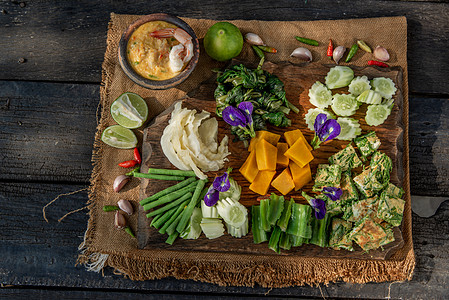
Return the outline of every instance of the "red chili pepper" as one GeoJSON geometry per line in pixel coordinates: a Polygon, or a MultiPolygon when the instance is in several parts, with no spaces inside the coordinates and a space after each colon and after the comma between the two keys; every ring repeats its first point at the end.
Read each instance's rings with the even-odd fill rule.
{"type": "Polygon", "coordinates": [[[330,38],[329,43],[327,50],[327,56],[330,58],[332,58],[333,54],[333,46],[332,41],[330,38]]]}
{"type": "Polygon", "coordinates": [[[127,160],[129,161],[125,161],[118,164],[120,167],[129,168],[133,167],[137,164],[139,163],[135,160],[127,160]]]}
{"type": "Polygon", "coordinates": [[[382,62],[377,61],[373,60],[369,60],[371,61],[368,61],[368,65],[372,65],[382,67],[389,67],[388,65],[382,62]]]}
{"type": "Polygon", "coordinates": [[[139,152],[138,148],[134,148],[134,160],[137,161],[138,164],[141,164],[142,161],[141,156],[139,152]]]}

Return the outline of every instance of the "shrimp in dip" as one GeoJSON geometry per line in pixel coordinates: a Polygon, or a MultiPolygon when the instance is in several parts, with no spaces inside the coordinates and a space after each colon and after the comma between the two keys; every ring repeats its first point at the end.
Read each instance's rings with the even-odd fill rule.
{"type": "Polygon", "coordinates": [[[193,56],[193,46],[191,36],[185,31],[173,24],[162,21],[153,21],[144,24],[137,28],[131,36],[128,42],[127,51],[128,61],[136,72],[143,77],[153,80],[166,80],[178,75],[193,56]]]}

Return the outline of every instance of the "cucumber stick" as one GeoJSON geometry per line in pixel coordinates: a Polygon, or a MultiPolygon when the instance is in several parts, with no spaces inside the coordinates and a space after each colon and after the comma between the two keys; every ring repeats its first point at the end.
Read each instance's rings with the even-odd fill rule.
{"type": "Polygon", "coordinates": [[[330,214],[326,214],[324,218],[323,219],[319,219],[313,218],[312,223],[312,236],[310,242],[312,244],[314,244],[321,247],[327,247],[328,245],[328,230],[330,219],[330,214]]]}
{"type": "Polygon", "coordinates": [[[271,231],[271,227],[268,220],[269,211],[269,207],[270,203],[269,199],[263,199],[261,200],[260,201],[260,217],[261,221],[262,229],[267,232],[271,231]]]}
{"type": "Polygon", "coordinates": [[[283,209],[281,217],[279,218],[277,222],[277,226],[280,227],[283,232],[285,232],[287,229],[289,221],[291,217],[292,207],[294,203],[294,200],[292,199],[289,201],[285,201],[284,204],[284,209],[283,209]]]}
{"type": "Polygon", "coordinates": [[[334,89],[348,86],[354,77],[354,73],[352,69],[350,67],[344,66],[335,66],[329,70],[325,79],[326,86],[330,89],[334,89]]]}
{"type": "Polygon", "coordinates": [[[269,248],[277,253],[280,253],[280,248],[279,243],[282,232],[282,230],[278,227],[276,226],[273,231],[270,237],[268,245],[269,248]]]}
{"type": "Polygon", "coordinates": [[[311,206],[294,203],[292,209],[292,213],[290,221],[287,229],[287,233],[308,239],[310,239],[312,235],[311,221],[312,217],[312,210],[311,206]]]}

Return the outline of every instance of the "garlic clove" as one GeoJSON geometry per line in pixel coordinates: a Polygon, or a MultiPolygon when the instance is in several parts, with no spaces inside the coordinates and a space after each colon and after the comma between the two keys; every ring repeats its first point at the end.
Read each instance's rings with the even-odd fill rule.
{"type": "Polygon", "coordinates": [[[307,48],[299,47],[295,49],[290,56],[296,57],[306,61],[312,61],[312,53],[307,48]]]}
{"type": "Polygon", "coordinates": [[[133,207],[129,201],[127,200],[122,199],[118,201],[117,204],[120,209],[129,215],[132,215],[134,211],[133,207]]]}
{"type": "Polygon", "coordinates": [[[116,211],[114,222],[114,226],[118,229],[124,229],[127,225],[126,226],[126,221],[125,217],[120,211],[116,211]]]}
{"type": "Polygon", "coordinates": [[[115,192],[119,192],[123,187],[130,179],[130,177],[125,175],[120,175],[116,177],[113,184],[113,189],[115,192]]]}
{"type": "Polygon", "coordinates": [[[377,60],[384,61],[388,61],[390,58],[390,56],[388,52],[385,48],[380,46],[376,46],[376,47],[373,52],[374,56],[377,60]]]}
{"type": "Polygon", "coordinates": [[[252,45],[265,45],[265,44],[261,38],[257,34],[253,33],[247,33],[245,36],[245,38],[246,42],[252,45]]]}
{"type": "Polygon", "coordinates": [[[338,64],[339,61],[343,56],[346,50],[346,48],[342,46],[339,46],[335,48],[333,52],[333,60],[338,64]]]}

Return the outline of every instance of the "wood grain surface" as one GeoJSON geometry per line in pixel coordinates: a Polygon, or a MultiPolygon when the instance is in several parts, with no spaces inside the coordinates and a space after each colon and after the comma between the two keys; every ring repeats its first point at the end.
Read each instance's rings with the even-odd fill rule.
{"type": "MultiPolygon", "coordinates": [[[[254,244],[251,233],[235,242],[235,238],[227,234],[213,241],[209,240],[203,235],[198,240],[190,240],[178,239],[172,246],[165,243],[167,236],[159,234],[157,229],[149,226],[151,219],[147,219],[143,208],[139,206],[139,226],[137,236],[140,248],[151,249],[167,249],[177,251],[189,251],[226,252],[257,255],[277,255],[264,244],[254,244]]],[[[311,64],[303,66],[298,66],[287,63],[274,64],[269,62],[262,67],[269,72],[276,75],[284,82],[287,98],[300,109],[299,114],[289,113],[292,124],[289,128],[280,128],[273,126],[268,126],[268,130],[282,135],[285,131],[299,129],[303,132],[307,140],[311,141],[314,133],[308,129],[304,121],[304,116],[309,109],[314,107],[309,103],[308,90],[317,81],[324,82],[324,78],[331,67],[319,64],[311,64]]],[[[366,109],[366,105],[361,106],[353,117],[361,121],[362,134],[374,129],[382,143],[380,150],[386,153],[393,160],[392,182],[401,186],[403,177],[401,152],[403,125],[402,116],[403,100],[401,91],[402,83],[402,73],[400,69],[384,70],[368,67],[355,69],[355,76],[367,75],[369,79],[382,76],[392,79],[398,89],[393,97],[395,104],[391,114],[384,124],[376,127],[367,126],[363,119],[366,109]]],[[[160,142],[162,133],[167,125],[173,109],[173,105],[156,118],[152,124],[144,130],[142,155],[146,166],[142,170],[147,171],[148,167],[173,169],[173,166],[164,155],[160,142]]],[[[385,259],[404,244],[400,230],[395,229],[395,241],[385,246],[383,252],[379,249],[366,253],[357,247],[355,252],[343,250],[338,251],[327,248],[321,248],[314,245],[306,245],[299,247],[293,247],[288,251],[281,251],[283,255],[315,257],[332,257],[385,259]]],[[[225,166],[234,168],[231,175],[242,187],[240,202],[248,208],[259,203],[256,199],[260,196],[249,189],[249,184],[238,170],[243,164],[249,154],[242,142],[230,142],[228,146],[231,153],[225,166]]],[[[203,86],[198,88],[199,92],[195,93],[195,98],[186,98],[182,100],[182,107],[210,112],[212,116],[217,118],[219,127],[218,136],[219,141],[226,135],[233,140],[229,127],[223,120],[215,115],[215,103],[213,96],[213,92],[216,86],[210,81],[203,86]]],[[[312,152],[315,158],[310,164],[313,176],[319,164],[328,164],[328,157],[345,147],[349,142],[336,140],[329,143],[323,144],[319,149],[312,152]]],[[[141,181],[142,199],[148,197],[174,183],[157,180],[145,179],[141,181]]],[[[296,201],[306,203],[298,191],[291,191],[286,198],[294,197],[296,201]]],[[[313,180],[302,189],[310,194],[313,186],[313,180]]],[[[208,172],[209,181],[223,172],[208,172]]],[[[270,187],[268,193],[280,194],[276,189],[270,187]]],[[[347,87],[332,92],[347,92],[347,87]]],[[[357,172],[362,172],[360,167],[357,172]]],[[[278,174],[283,170],[279,169],[278,174]]]]}

